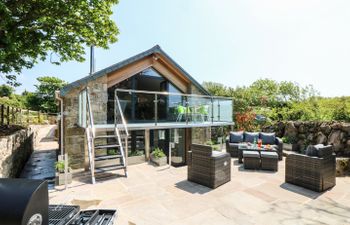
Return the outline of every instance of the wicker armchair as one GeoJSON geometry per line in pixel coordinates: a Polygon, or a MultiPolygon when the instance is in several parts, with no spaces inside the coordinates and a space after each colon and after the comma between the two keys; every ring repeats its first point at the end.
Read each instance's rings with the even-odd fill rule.
{"type": "Polygon", "coordinates": [[[336,173],[336,160],[335,155],[332,151],[332,146],[326,146],[322,148],[324,149],[328,148],[329,154],[324,155],[324,151],[321,153],[322,157],[315,156],[311,156],[299,154],[291,154],[287,156],[285,168],[286,168],[285,179],[286,182],[307,188],[318,192],[322,192],[336,185],[336,181],[335,177],[336,173]]]}
{"type": "Polygon", "coordinates": [[[213,189],[225,183],[230,181],[231,177],[231,158],[229,154],[215,151],[212,151],[212,147],[207,145],[191,144],[191,152],[188,153],[188,180],[208,187],[213,189]]]}

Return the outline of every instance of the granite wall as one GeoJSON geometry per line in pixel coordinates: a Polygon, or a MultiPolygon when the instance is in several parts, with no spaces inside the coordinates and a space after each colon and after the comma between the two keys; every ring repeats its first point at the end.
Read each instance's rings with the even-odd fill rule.
{"type": "Polygon", "coordinates": [[[297,143],[300,149],[306,148],[305,147],[310,144],[331,144],[334,146],[334,150],[338,157],[350,157],[350,123],[335,122],[309,122],[290,121],[286,122],[279,122],[272,125],[263,128],[262,131],[271,131],[276,132],[276,135],[280,137],[286,137],[293,143],[297,143]]]}
{"type": "Polygon", "coordinates": [[[34,147],[34,143],[36,142],[35,138],[37,130],[35,127],[28,127],[30,128],[20,130],[11,135],[7,136],[0,137],[0,178],[15,178],[19,176],[26,162],[30,156],[33,151],[34,147]]]}
{"type": "MultiPolygon", "coordinates": [[[[70,166],[74,169],[81,168],[88,168],[88,156],[86,143],[85,136],[85,129],[80,127],[77,125],[79,117],[78,115],[79,109],[78,100],[79,92],[86,86],[82,85],[72,90],[64,96],[64,143],[65,151],[68,153],[70,166]]],[[[94,124],[103,124],[107,123],[107,103],[108,99],[107,88],[107,74],[95,80],[89,82],[88,85],[90,93],[90,99],[92,106],[92,110],[94,117],[94,124]]]]}

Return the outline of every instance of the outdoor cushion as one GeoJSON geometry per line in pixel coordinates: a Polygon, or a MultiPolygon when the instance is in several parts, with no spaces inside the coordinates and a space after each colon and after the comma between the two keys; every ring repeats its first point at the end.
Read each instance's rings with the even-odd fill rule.
{"type": "Polygon", "coordinates": [[[217,158],[220,157],[226,157],[227,155],[227,153],[225,152],[216,151],[212,151],[211,157],[217,158]]]}
{"type": "Polygon", "coordinates": [[[247,158],[260,158],[260,156],[259,152],[255,151],[243,151],[243,157],[245,158],[249,157],[247,158]]]}
{"type": "Polygon", "coordinates": [[[278,145],[270,145],[270,147],[276,150],[278,149],[278,145]]]}
{"type": "Polygon", "coordinates": [[[255,138],[256,140],[257,141],[259,137],[259,133],[257,132],[245,132],[244,135],[244,141],[247,142],[253,143],[254,141],[255,138]]]}
{"type": "Polygon", "coordinates": [[[315,147],[317,151],[317,156],[321,158],[326,157],[332,155],[333,151],[333,149],[331,145],[325,146],[321,144],[322,145],[316,145],[315,147]]]}
{"type": "Polygon", "coordinates": [[[239,143],[243,142],[244,138],[244,133],[242,132],[230,132],[230,142],[233,143],[239,143]]]}
{"type": "Polygon", "coordinates": [[[305,154],[308,156],[317,156],[318,158],[318,150],[317,148],[322,146],[316,145],[309,145],[306,150],[305,154]]]}
{"type": "Polygon", "coordinates": [[[272,145],[273,143],[274,145],[276,140],[275,133],[262,133],[264,132],[260,133],[260,138],[262,139],[262,143],[265,145],[268,144],[272,145]]]}
{"type": "Polygon", "coordinates": [[[261,151],[260,154],[261,154],[261,158],[274,158],[278,159],[278,154],[275,152],[267,152],[261,151]]]}

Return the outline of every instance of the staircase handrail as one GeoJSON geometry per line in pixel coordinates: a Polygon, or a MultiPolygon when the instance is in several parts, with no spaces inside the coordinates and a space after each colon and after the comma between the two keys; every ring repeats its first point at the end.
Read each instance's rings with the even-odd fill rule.
{"type": "MultiPolygon", "coordinates": [[[[116,107],[117,107],[120,114],[123,126],[126,136],[130,136],[129,135],[127,127],[127,124],[125,120],[124,116],[120,103],[117,93],[117,90],[115,90],[115,102],[116,100],[115,109],[115,115],[116,117],[116,109],[117,111],[116,107]]],[[[117,127],[117,121],[115,117],[115,126],[117,127]]]]}
{"type": "Polygon", "coordinates": [[[90,126],[93,139],[95,136],[95,132],[94,121],[93,117],[91,104],[90,100],[89,89],[87,86],[85,89],[86,93],[87,103],[89,118],[88,122],[89,121],[90,122],[88,126],[90,126]]]}

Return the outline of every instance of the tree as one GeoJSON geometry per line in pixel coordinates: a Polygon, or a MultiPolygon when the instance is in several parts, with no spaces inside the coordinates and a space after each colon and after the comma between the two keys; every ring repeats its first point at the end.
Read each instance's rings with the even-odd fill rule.
{"type": "Polygon", "coordinates": [[[83,0],[79,1],[57,0],[53,1],[43,0],[12,1],[4,0],[0,0],[0,74],[3,73],[10,82],[17,78],[13,73],[20,73],[23,68],[32,68],[34,64],[41,60],[46,60],[49,51],[55,54],[60,58],[56,64],[66,61],[75,60],[80,62],[84,60],[84,45],[108,48],[108,43],[113,43],[117,41],[118,28],[111,18],[113,5],[118,3],[118,0],[83,0]]]}
{"type": "Polygon", "coordinates": [[[227,93],[227,89],[223,84],[212,82],[203,82],[203,86],[211,95],[218,96],[227,96],[228,92],[227,93]]]}
{"type": "Polygon", "coordinates": [[[333,112],[333,116],[332,114],[334,120],[342,121],[346,121],[348,122],[350,121],[350,117],[349,115],[350,113],[348,109],[347,110],[346,99],[345,97],[341,97],[339,102],[333,112]]]}
{"type": "Polygon", "coordinates": [[[41,104],[42,100],[40,98],[37,93],[36,93],[25,91],[22,95],[24,100],[24,104],[25,108],[37,111],[42,110],[41,108],[41,104]]]}
{"type": "Polygon", "coordinates": [[[285,103],[291,101],[298,101],[302,100],[301,91],[301,89],[299,85],[295,83],[286,81],[283,81],[279,83],[279,95],[278,97],[280,101],[285,103]]]}
{"type": "Polygon", "coordinates": [[[56,77],[44,76],[46,77],[41,77],[37,78],[39,84],[34,86],[38,89],[36,90],[35,95],[37,96],[30,96],[29,100],[35,103],[39,101],[40,109],[40,110],[48,112],[57,112],[57,106],[55,102],[55,91],[61,89],[64,85],[68,84],[66,82],[56,77]]]}
{"type": "Polygon", "coordinates": [[[14,92],[15,91],[13,87],[9,86],[10,85],[2,84],[4,85],[0,85],[0,97],[10,97],[14,92]]]}

